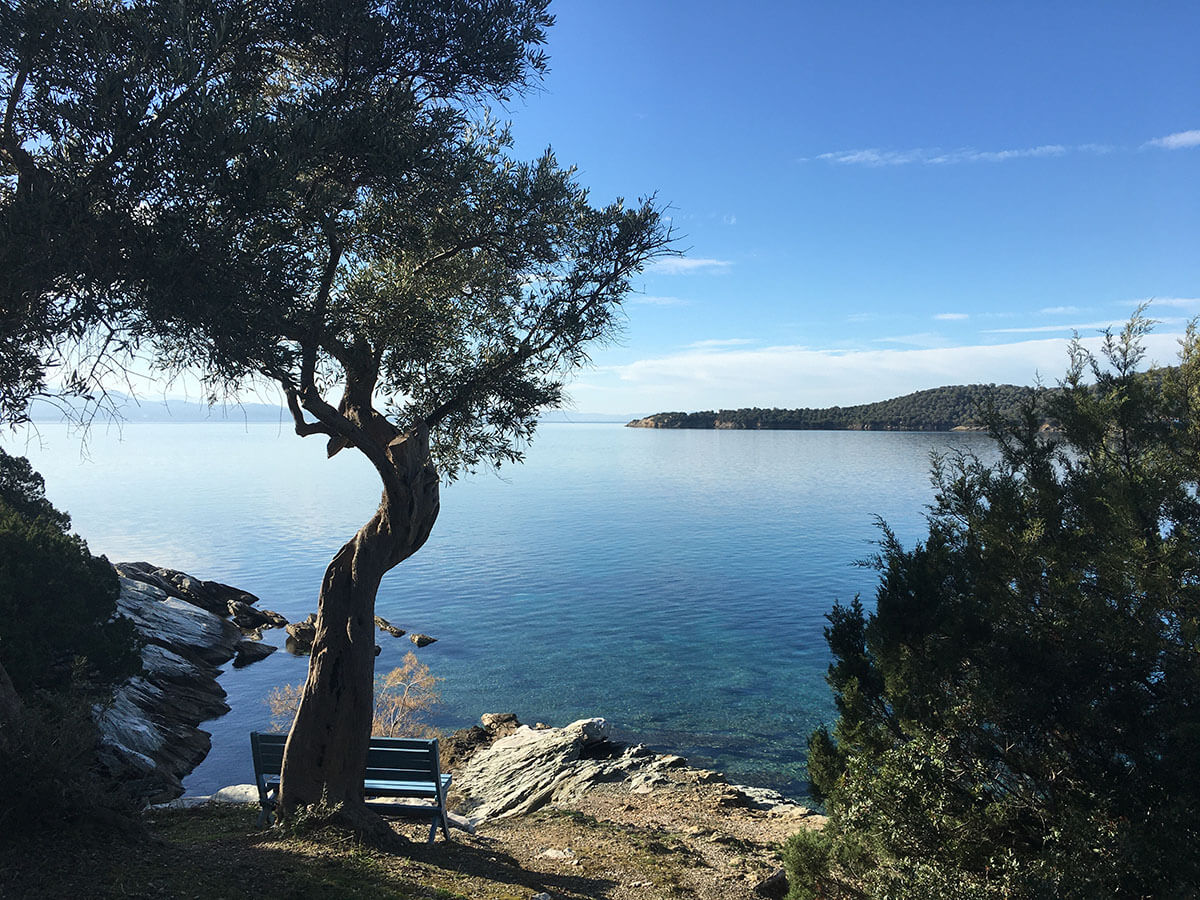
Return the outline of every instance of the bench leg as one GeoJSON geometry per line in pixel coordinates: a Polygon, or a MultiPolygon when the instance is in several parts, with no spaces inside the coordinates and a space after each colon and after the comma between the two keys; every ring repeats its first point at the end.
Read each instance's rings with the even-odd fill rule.
{"type": "Polygon", "coordinates": [[[258,827],[273,824],[275,817],[274,813],[277,790],[272,790],[267,792],[264,797],[260,792],[260,813],[257,822],[258,827]]]}

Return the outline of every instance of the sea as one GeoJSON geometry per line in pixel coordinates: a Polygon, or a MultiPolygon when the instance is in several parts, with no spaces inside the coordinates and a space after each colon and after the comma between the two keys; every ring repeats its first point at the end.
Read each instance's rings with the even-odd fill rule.
{"type": "MultiPolygon", "coordinates": [[[[931,453],[989,452],[989,440],[973,433],[657,430],[580,422],[542,424],[520,463],[464,476],[442,488],[440,516],[425,547],[384,577],[376,612],[399,627],[433,636],[437,642],[418,650],[409,640],[380,633],[376,672],[387,672],[413,650],[438,679],[441,701],[431,724],[447,730],[475,724],[484,712],[515,712],[522,722],[562,725],[584,717],[604,716],[618,736],[726,773],[731,780],[805,796],[805,744],[813,729],[834,719],[823,630],[831,604],[858,596],[871,608],[879,573],[861,563],[873,556],[884,520],[908,547],[925,535],[931,453]]],[[[322,573],[332,555],[374,511],[381,493],[378,478],[363,457],[348,450],[328,460],[320,438],[300,439],[284,423],[215,422],[94,425],[85,433],[56,424],[2,437],[5,450],[30,457],[56,506],[67,511],[92,552],[116,561],[146,561],[246,589],[293,622],[314,611],[322,573]]],[[[270,724],[266,698],[273,688],[304,682],[307,660],[281,649],[263,661],[220,676],[232,711],[202,726],[212,734],[212,752],[184,782],[190,795],[253,780],[247,733],[270,724]]],[[[278,629],[264,639],[283,648],[285,634],[278,629]]]]}

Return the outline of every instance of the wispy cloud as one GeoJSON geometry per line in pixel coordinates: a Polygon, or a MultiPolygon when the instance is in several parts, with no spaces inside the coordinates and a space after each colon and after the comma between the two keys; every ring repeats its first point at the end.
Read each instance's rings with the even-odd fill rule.
{"type": "Polygon", "coordinates": [[[739,346],[743,346],[755,343],[752,339],[740,338],[732,338],[728,339],[708,339],[694,342],[686,346],[688,349],[699,350],[708,350],[739,346]]]}
{"type": "Polygon", "coordinates": [[[1053,144],[1027,148],[1008,149],[992,151],[963,148],[949,151],[938,148],[917,148],[905,150],[886,150],[875,148],[828,152],[818,155],[814,159],[840,165],[860,165],[870,167],[885,167],[915,164],[926,165],[949,165],[986,162],[1002,162],[1015,159],[1052,157],[1061,156],[1073,151],[1084,151],[1082,147],[1072,148],[1062,145],[1053,144]]]}
{"type": "Polygon", "coordinates": [[[1044,307],[1037,312],[1042,315],[1067,315],[1078,314],[1084,311],[1082,308],[1072,305],[1067,305],[1063,306],[1044,307]]]}
{"type": "Polygon", "coordinates": [[[1147,141],[1143,146],[1149,148],[1176,150],[1200,147],[1200,128],[1171,134],[1166,136],[1147,141]]]}
{"type": "MultiPolygon", "coordinates": [[[[970,147],[947,150],[940,148],[913,148],[900,150],[876,148],[855,149],[827,152],[811,157],[801,158],[802,162],[817,160],[837,165],[861,166],[877,168],[911,165],[953,165],[975,163],[998,163],[1021,159],[1051,158],[1077,154],[1104,155],[1122,150],[1129,151],[1136,148],[1097,143],[1085,143],[1076,145],[1046,144],[1030,147],[995,150],[982,150],[970,147]]],[[[1141,149],[1148,148],[1174,150],[1200,147],[1200,129],[1183,131],[1146,141],[1140,145],[1141,149]]]]}
{"type": "MultiPolygon", "coordinates": [[[[1039,374],[1050,383],[1067,368],[1068,335],[1001,343],[914,349],[832,350],[798,346],[743,347],[688,349],[672,354],[594,370],[571,390],[581,410],[648,413],[669,409],[713,409],[751,406],[814,407],[867,403],[937,386],[968,383],[1032,383],[1039,374]]],[[[1163,330],[1147,337],[1148,359],[1165,363],[1177,358],[1179,334],[1163,330]]],[[[1085,334],[1083,344],[1098,353],[1101,338],[1085,334]]]]}
{"type": "Polygon", "coordinates": [[[940,321],[962,321],[967,320],[971,317],[967,313],[949,312],[947,313],[940,313],[933,316],[934,319],[940,321]]]}
{"type": "Polygon", "coordinates": [[[679,306],[690,305],[690,301],[686,299],[672,296],[642,295],[634,294],[629,296],[626,302],[631,304],[640,305],[671,306],[679,306]]]}
{"type": "Polygon", "coordinates": [[[944,346],[947,342],[943,336],[932,332],[924,332],[902,335],[890,336],[873,339],[872,343],[886,343],[925,348],[944,346]]]}
{"type": "Polygon", "coordinates": [[[650,266],[648,270],[661,274],[689,274],[706,271],[711,272],[719,272],[728,270],[732,265],[730,261],[708,258],[668,257],[657,261],[650,266]]]}
{"type": "Polygon", "coordinates": [[[1012,327],[983,330],[983,334],[1021,334],[1077,332],[1081,334],[1101,332],[1107,330],[1117,331],[1126,323],[1127,319],[1114,319],[1114,320],[1069,324],[1012,327]]]}

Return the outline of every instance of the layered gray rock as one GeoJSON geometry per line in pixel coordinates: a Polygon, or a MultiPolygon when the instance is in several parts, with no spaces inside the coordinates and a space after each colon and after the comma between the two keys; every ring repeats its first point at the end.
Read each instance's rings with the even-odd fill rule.
{"type": "MultiPolygon", "coordinates": [[[[594,786],[619,782],[630,794],[644,794],[664,789],[676,789],[681,782],[690,783],[718,783],[724,788],[719,804],[757,810],[771,816],[808,817],[812,812],[772,790],[725,784],[723,775],[705,770],[690,769],[682,756],[656,754],[642,745],[630,745],[611,739],[609,724],[602,718],[582,719],[562,728],[532,728],[518,724],[511,714],[483,716],[484,727],[495,738],[489,747],[475,747],[465,761],[453,769],[457,811],[478,823],[488,819],[524,815],[547,805],[568,806],[594,786]]],[[[465,738],[481,728],[459,733],[465,738]]]]}
{"type": "Polygon", "coordinates": [[[125,562],[113,564],[120,576],[156,587],[168,596],[191,604],[221,617],[230,617],[237,626],[247,633],[263,628],[274,628],[287,626],[287,618],[276,612],[254,608],[260,599],[249,592],[219,582],[197,579],[185,573],[144,562],[125,562]]]}
{"type": "Polygon", "coordinates": [[[121,592],[117,602],[118,612],[132,620],[146,641],[189,657],[194,657],[213,665],[224,664],[236,655],[235,645],[243,638],[240,629],[217,614],[168,594],[154,585],[120,576],[121,592]]]}
{"type": "Polygon", "coordinates": [[[219,587],[228,601],[231,596],[257,598],[215,582],[203,582],[172,570],[157,569],[145,563],[118,564],[120,591],[116,609],[133,622],[145,643],[142,653],[143,674],[118,685],[109,702],[96,706],[95,715],[102,742],[101,760],[138,796],[149,802],[163,802],[183,794],[182,779],[206,757],[211,745],[210,736],[197,725],[229,711],[224,691],[217,681],[222,665],[246,650],[242,631],[219,613],[230,614],[230,601],[218,606],[213,597],[219,587]],[[194,603],[195,585],[208,592],[205,607],[194,603]]]}
{"type": "Polygon", "coordinates": [[[237,588],[217,582],[198,579],[185,573],[144,562],[115,563],[115,568],[123,576],[153,585],[171,596],[185,601],[218,615],[226,615],[230,601],[237,601],[251,606],[260,602],[255,595],[237,588]]]}
{"type": "Polygon", "coordinates": [[[610,727],[603,718],[582,719],[562,728],[537,729],[522,725],[484,749],[476,751],[461,770],[455,774],[455,784],[460,801],[455,808],[476,821],[527,814],[551,803],[564,804],[599,782],[630,781],[638,775],[651,773],[662,764],[657,756],[641,746],[628,746],[610,740],[610,727]]]}

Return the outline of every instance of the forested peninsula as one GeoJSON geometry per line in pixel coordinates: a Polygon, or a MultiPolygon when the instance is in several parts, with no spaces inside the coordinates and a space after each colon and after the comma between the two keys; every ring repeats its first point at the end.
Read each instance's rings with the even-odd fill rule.
{"type": "Polygon", "coordinates": [[[784,409],[749,408],[688,413],[664,412],[629,422],[626,427],[705,429],[954,431],[981,428],[980,413],[990,405],[1005,418],[1012,417],[1034,389],[1018,385],[973,384],[950,386],[920,391],[884,401],[847,407],[784,409]]]}

